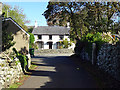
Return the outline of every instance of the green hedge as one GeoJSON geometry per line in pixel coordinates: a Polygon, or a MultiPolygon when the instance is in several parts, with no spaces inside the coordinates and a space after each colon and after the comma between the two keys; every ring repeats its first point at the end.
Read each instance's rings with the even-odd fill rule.
{"type": "Polygon", "coordinates": [[[106,42],[106,40],[105,42],[102,38],[102,33],[96,32],[98,33],[92,34],[94,33],[88,33],[88,34],[83,36],[80,41],[77,41],[75,49],[75,53],[81,53],[81,51],[84,47],[86,51],[91,58],[92,56],[92,43],[96,43],[97,47],[97,54],[100,49],[102,44],[106,42]]]}

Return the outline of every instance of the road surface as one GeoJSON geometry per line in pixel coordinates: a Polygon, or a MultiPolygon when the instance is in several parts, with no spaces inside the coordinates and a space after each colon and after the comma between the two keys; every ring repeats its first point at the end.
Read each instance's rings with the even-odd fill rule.
{"type": "Polygon", "coordinates": [[[33,62],[37,65],[39,66],[34,70],[32,70],[32,73],[30,77],[25,81],[24,80],[24,84],[18,88],[97,88],[97,86],[95,80],[94,81],[90,74],[81,67],[76,65],[73,60],[72,61],[69,57],[69,55],[61,55],[63,56],[57,55],[49,55],[45,56],[45,55],[43,56],[34,56],[36,57],[32,58],[32,62],[33,62]]]}

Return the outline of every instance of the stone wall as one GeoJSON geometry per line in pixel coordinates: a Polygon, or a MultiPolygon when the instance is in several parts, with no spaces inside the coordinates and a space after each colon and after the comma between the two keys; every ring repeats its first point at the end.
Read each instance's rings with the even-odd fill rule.
{"type": "MultiPolygon", "coordinates": [[[[116,79],[120,81],[120,43],[117,43],[113,45],[108,43],[106,43],[102,45],[100,51],[99,49],[98,54],[96,53],[92,53],[93,51],[93,47],[91,52],[92,58],[90,58],[90,57],[84,48],[84,47],[79,51],[81,52],[75,53],[81,58],[79,59],[91,61],[91,64],[96,65],[102,70],[103,70],[116,79]],[[94,60],[92,60],[93,58],[93,56],[95,56],[94,60]],[[92,63],[94,62],[95,64],[92,63]]],[[[96,49],[97,51],[97,48],[96,49]]]]}
{"type": "Polygon", "coordinates": [[[0,89],[3,88],[8,88],[13,82],[14,84],[14,82],[19,80],[19,76],[20,78],[23,74],[23,73],[20,62],[19,61],[16,57],[13,61],[14,62],[8,63],[8,60],[2,59],[0,57],[0,89]]]}
{"type": "Polygon", "coordinates": [[[106,72],[110,74],[112,76],[118,80],[120,80],[120,45],[118,42],[116,45],[108,44],[104,44],[101,48],[98,54],[97,59],[97,65],[98,65],[100,69],[102,69],[106,72]]]}
{"type": "Polygon", "coordinates": [[[62,54],[73,53],[73,50],[71,49],[45,49],[41,50],[35,50],[35,55],[48,54],[62,54]]]}
{"type": "Polygon", "coordinates": [[[79,54],[78,54],[82,60],[85,60],[90,61],[90,57],[86,51],[85,52],[85,48],[83,48],[79,54]]]}

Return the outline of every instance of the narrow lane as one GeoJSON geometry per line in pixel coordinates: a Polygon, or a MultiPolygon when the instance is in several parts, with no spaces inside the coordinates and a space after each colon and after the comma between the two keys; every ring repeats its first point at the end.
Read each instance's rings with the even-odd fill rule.
{"type": "Polygon", "coordinates": [[[32,62],[36,63],[38,65],[38,69],[37,67],[36,69],[32,71],[32,73],[31,77],[30,77],[25,81],[23,85],[18,88],[96,88],[97,86],[95,82],[91,76],[90,76],[88,72],[87,72],[81,67],[82,68],[78,68],[76,64],[68,57],[70,56],[65,56],[65,55],[63,56],[36,56],[36,57],[32,59],[32,62]]]}

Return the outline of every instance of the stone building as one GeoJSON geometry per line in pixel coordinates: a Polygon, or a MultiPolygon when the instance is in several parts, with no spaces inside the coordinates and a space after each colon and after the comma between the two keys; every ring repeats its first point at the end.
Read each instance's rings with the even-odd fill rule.
{"type": "Polygon", "coordinates": [[[12,48],[16,48],[17,50],[18,51],[22,51],[20,52],[25,51],[26,51],[28,55],[29,53],[29,37],[30,35],[16,22],[11,18],[7,18],[3,19],[3,22],[2,27],[7,27],[5,28],[8,33],[12,33],[13,37],[14,37],[13,41],[15,42],[15,45],[9,49],[10,53],[12,50],[12,48]]]}
{"type": "MultiPolygon", "coordinates": [[[[13,37],[13,41],[16,43],[6,51],[10,53],[11,52],[13,52],[13,50],[11,49],[16,48],[17,51],[21,53],[26,55],[26,57],[27,55],[29,59],[28,62],[28,67],[30,67],[31,63],[31,58],[29,52],[29,37],[30,35],[16,22],[11,18],[10,17],[8,18],[4,18],[2,21],[2,28],[4,28],[7,32],[8,33],[12,33],[13,37]]],[[[2,52],[0,56],[1,57],[5,56],[2,52]]]]}

